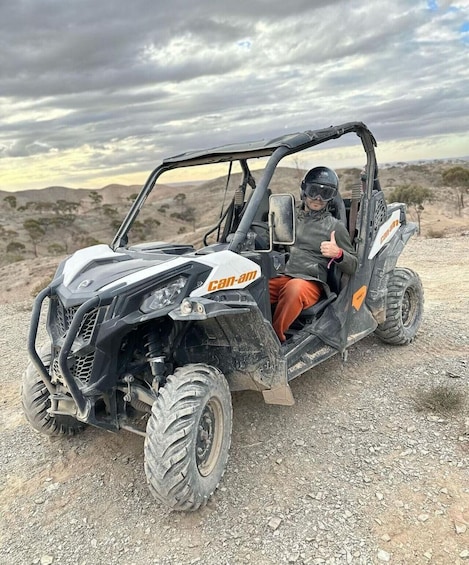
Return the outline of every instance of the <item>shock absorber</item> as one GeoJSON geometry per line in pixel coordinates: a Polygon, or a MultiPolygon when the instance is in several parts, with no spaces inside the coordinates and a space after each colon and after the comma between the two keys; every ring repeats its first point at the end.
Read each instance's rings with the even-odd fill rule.
{"type": "Polygon", "coordinates": [[[161,384],[163,384],[165,375],[165,356],[161,346],[161,343],[155,331],[150,331],[145,337],[145,342],[144,344],[146,352],[146,356],[153,378],[151,387],[157,392],[161,384]]]}

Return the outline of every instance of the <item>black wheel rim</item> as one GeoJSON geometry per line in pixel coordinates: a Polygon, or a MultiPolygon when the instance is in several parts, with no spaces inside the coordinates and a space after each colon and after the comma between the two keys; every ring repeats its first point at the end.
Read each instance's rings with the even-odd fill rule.
{"type": "Polygon", "coordinates": [[[402,322],[405,327],[408,327],[412,325],[416,317],[418,309],[418,305],[415,293],[412,288],[408,288],[405,292],[403,298],[401,310],[401,314],[402,322]]]}
{"type": "Polygon", "coordinates": [[[196,462],[199,473],[203,476],[208,476],[214,469],[218,460],[221,451],[223,432],[223,414],[220,402],[213,397],[205,406],[198,424],[196,444],[196,462]]]}

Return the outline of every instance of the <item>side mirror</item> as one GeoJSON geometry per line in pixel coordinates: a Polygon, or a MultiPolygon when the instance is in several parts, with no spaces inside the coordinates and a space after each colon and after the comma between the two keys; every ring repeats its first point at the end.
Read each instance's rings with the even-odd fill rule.
{"type": "Polygon", "coordinates": [[[295,203],[293,195],[289,194],[275,194],[270,196],[269,201],[269,226],[272,237],[272,244],[289,245],[294,244],[296,236],[295,211],[295,203]]]}

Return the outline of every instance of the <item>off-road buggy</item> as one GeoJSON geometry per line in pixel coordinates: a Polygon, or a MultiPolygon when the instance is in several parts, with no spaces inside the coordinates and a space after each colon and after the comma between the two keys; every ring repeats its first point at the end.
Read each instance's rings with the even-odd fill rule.
{"type": "MultiPolygon", "coordinates": [[[[359,122],[283,136],[269,141],[253,142],[185,153],[165,160],[153,171],[134,202],[110,246],[102,244],[79,250],[62,262],[49,286],[39,293],[34,303],[28,347],[31,360],[24,377],[21,396],[26,417],[34,428],[45,434],[66,436],[79,431],[87,424],[112,431],[128,430],[144,436],[144,465],[149,487],[156,499],[177,510],[194,510],[205,504],[219,483],[227,463],[232,427],[231,391],[259,390],[267,403],[293,405],[290,381],[338,353],[344,356],[351,345],[373,332],[388,344],[408,344],[414,337],[421,322],[423,293],[419,276],[409,269],[396,267],[397,259],[417,226],[407,221],[405,205],[397,203],[387,205],[378,180],[374,137],[365,125],[359,122]],[[359,267],[353,276],[339,278],[333,269],[321,302],[303,312],[290,329],[286,346],[280,343],[272,327],[272,310],[269,302],[268,281],[282,271],[290,247],[295,241],[295,203],[292,194],[271,194],[271,181],[281,159],[349,134],[357,134],[366,155],[366,169],[351,190],[350,198],[336,197],[332,204],[333,213],[346,225],[358,255],[359,267]],[[226,164],[229,172],[237,161],[240,173],[232,195],[224,194],[225,204],[214,226],[207,230],[200,246],[178,242],[129,243],[129,234],[143,206],[163,173],[186,167],[226,164]],[[47,330],[50,340],[39,352],[36,345],[41,313],[47,303],[47,330]],[[265,166],[259,173],[253,171],[252,163],[265,166]]],[[[287,188],[298,190],[299,184],[287,188]]]]}

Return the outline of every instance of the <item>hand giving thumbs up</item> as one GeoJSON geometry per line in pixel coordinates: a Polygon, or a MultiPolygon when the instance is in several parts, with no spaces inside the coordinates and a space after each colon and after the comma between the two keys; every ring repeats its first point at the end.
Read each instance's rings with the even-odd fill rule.
{"type": "Polygon", "coordinates": [[[321,242],[320,248],[322,255],[328,258],[340,258],[343,252],[341,248],[337,244],[335,238],[335,231],[332,231],[330,241],[325,241],[321,242]]]}

